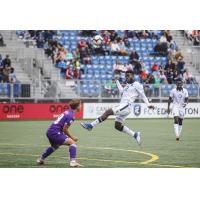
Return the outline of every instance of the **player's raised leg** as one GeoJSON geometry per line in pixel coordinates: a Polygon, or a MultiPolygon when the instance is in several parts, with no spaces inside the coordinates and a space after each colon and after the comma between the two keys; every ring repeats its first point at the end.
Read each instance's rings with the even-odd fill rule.
{"type": "Polygon", "coordinates": [[[109,110],[105,111],[105,113],[93,121],[94,122],[88,123],[81,123],[82,127],[88,130],[92,130],[92,128],[100,123],[101,123],[106,120],[109,116],[114,114],[112,109],[107,109],[109,110]]]}
{"type": "Polygon", "coordinates": [[[126,134],[130,136],[135,139],[138,144],[140,145],[141,143],[141,133],[139,132],[135,132],[130,129],[126,126],[124,126],[121,122],[117,121],[115,121],[115,129],[117,129],[117,130],[126,134]]]}

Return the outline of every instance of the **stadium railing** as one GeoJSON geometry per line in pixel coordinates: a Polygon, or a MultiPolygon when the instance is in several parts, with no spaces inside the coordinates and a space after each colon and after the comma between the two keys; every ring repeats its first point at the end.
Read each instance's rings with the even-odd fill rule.
{"type": "MultiPolygon", "coordinates": [[[[79,80],[75,81],[74,85],[69,86],[68,87],[66,83],[65,93],[66,91],[66,96],[62,96],[59,91],[64,88],[59,88],[58,80],[44,79],[40,81],[42,82],[38,82],[34,80],[29,82],[25,82],[21,83],[22,82],[11,84],[13,83],[0,83],[0,102],[24,102],[28,101],[33,102],[39,102],[46,101],[61,102],[67,99],[76,98],[98,101],[100,102],[104,100],[119,101],[120,97],[117,88],[109,82],[104,81],[92,80],[87,81],[79,80]]],[[[160,102],[168,100],[170,90],[176,86],[168,84],[166,85],[161,84],[161,85],[146,84],[142,86],[144,86],[144,90],[148,98],[154,101],[160,102]]],[[[188,84],[183,86],[188,90],[190,100],[200,102],[200,85],[196,84],[188,84]]]]}

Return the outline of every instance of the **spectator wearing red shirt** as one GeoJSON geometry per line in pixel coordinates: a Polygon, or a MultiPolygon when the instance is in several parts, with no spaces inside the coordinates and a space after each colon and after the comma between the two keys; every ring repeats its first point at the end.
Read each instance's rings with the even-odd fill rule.
{"type": "Polygon", "coordinates": [[[157,63],[153,63],[155,64],[153,65],[151,71],[152,69],[152,73],[153,72],[158,70],[158,64],[157,63]]]}

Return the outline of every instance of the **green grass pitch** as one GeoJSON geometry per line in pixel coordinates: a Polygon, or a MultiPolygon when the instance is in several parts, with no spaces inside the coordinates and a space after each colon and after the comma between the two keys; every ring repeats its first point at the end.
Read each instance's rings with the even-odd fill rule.
{"type": "MultiPolygon", "coordinates": [[[[79,138],[77,145],[77,156],[78,160],[84,167],[95,168],[99,167],[112,168],[132,168],[183,167],[200,167],[200,140],[199,119],[185,119],[183,126],[182,136],[180,141],[175,141],[175,138],[173,130],[173,119],[135,119],[126,120],[125,124],[133,130],[137,130],[142,132],[142,145],[138,146],[134,139],[115,130],[114,127],[114,120],[110,119],[101,124],[93,129],[93,131],[89,132],[80,126],[81,121],[75,121],[70,128],[71,132],[79,138]]],[[[52,121],[0,121],[0,167],[17,168],[23,168],[27,167],[32,168],[38,167],[35,162],[37,158],[49,144],[45,134],[47,128],[52,121]]],[[[44,167],[63,168],[68,167],[69,157],[68,147],[62,146],[46,160],[44,167]]]]}

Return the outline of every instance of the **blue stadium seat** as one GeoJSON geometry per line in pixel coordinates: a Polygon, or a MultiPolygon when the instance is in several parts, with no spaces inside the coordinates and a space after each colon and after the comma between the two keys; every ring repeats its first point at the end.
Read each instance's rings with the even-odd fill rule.
{"type": "Polygon", "coordinates": [[[105,69],[106,69],[107,72],[112,72],[113,68],[112,65],[106,65],[105,69]]]}
{"type": "Polygon", "coordinates": [[[106,60],[104,59],[103,59],[98,62],[102,65],[105,65],[106,64],[106,60]]]}
{"type": "Polygon", "coordinates": [[[88,69],[87,72],[87,74],[89,74],[93,75],[94,74],[93,69],[88,69]]]}
{"type": "Polygon", "coordinates": [[[106,80],[112,80],[113,76],[109,74],[107,75],[106,76],[106,80]]]}
{"type": "Polygon", "coordinates": [[[94,78],[95,80],[99,80],[100,78],[100,74],[96,74],[95,72],[94,78]]]}
{"type": "Polygon", "coordinates": [[[95,59],[96,60],[92,60],[92,62],[94,65],[98,65],[99,64],[99,60],[95,59]]]}
{"type": "Polygon", "coordinates": [[[92,80],[93,79],[93,75],[89,74],[86,74],[85,79],[88,80],[92,80]]]}
{"type": "Polygon", "coordinates": [[[106,74],[101,74],[100,79],[103,80],[107,80],[107,78],[106,74]]]}

